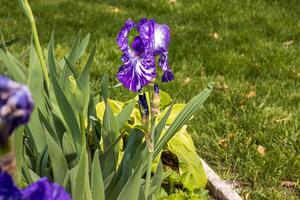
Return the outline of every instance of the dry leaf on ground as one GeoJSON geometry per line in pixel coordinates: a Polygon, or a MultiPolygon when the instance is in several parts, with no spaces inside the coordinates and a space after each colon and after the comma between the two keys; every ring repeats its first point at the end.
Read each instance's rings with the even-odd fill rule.
{"type": "Polygon", "coordinates": [[[297,186],[297,182],[287,181],[282,181],[281,184],[282,187],[289,188],[295,188],[297,186]]]}
{"type": "Polygon", "coordinates": [[[260,155],[264,157],[266,155],[265,150],[265,149],[262,145],[258,145],[257,147],[257,151],[258,151],[260,155]]]}

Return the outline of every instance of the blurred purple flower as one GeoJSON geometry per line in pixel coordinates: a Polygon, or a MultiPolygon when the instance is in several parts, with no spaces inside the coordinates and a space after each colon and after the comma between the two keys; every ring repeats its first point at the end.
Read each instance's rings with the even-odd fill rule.
{"type": "Polygon", "coordinates": [[[21,199],[21,193],[18,188],[16,188],[10,175],[4,172],[0,172],[0,199],[14,200],[18,200],[21,199]]]}
{"type": "Polygon", "coordinates": [[[137,24],[131,20],[127,20],[124,26],[121,30],[117,38],[118,45],[123,53],[121,60],[123,64],[119,69],[117,76],[119,80],[124,86],[132,91],[136,92],[141,90],[145,86],[154,78],[156,77],[156,63],[155,56],[159,55],[160,56],[158,65],[161,67],[164,72],[162,79],[163,82],[167,82],[173,80],[174,78],[173,74],[168,64],[168,48],[170,40],[170,31],[168,25],[161,25],[156,23],[154,19],[148,20],[144,18],[137,24]],[[140,35],[136,36],[132,42],[131,47],[128,43],[128,37],[130,32],[134,27],[139,31],[140,35]]]}
{"type": "Polygon", "coordinates": [[[0,172],[0,199],[11,200],[71,200],[71,198],[69,194],[62,187],[55,183],[52,183],[45,178],[43,178],[38,181],[34,183],[33,183],[24,189],[23,190],[19,190],[14,184],[12,179],[8,174],[4,172],[0,172]]]}
{"type": "Polygon", "coordinates": [[[19,84],[3,76],[0,76],[0,145],[4,145],[7,142],[8,138],[15,128],[22,124],[24,124],[28,122],[31,113],[33,109],[33,101],[30,93],[27,87],[24,85],[19,84]]]}

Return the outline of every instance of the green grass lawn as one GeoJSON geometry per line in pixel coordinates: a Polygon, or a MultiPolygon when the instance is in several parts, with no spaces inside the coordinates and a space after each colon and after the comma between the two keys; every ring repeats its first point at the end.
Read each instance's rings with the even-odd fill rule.
{"type": "MultiPolygon", "coordinates": [[[[161,87],[179,102],[186,101],[203,89],[208,82],[214,81],[216,85],[213,93],[201,111],[192,121],[190,125],[200,155],[225,179],[239,183],[241,196],[251,199],[300,199],[300,35],[300,1],[296,0],[247,0],[243,1],[211,0],[150,0],[125,0],[121,1],[113,0],[31,0],[31,6],[37,18],[37,24],[43,46],[45,47],[54,28],[58,51],[65,51],[80,28],[84,34],[91,33],[93,43],[97,44],[97,55],[93,70],[93,77],[96,82],[104,72],[108,70],[112,84],[117,83],[115,76],[120,64],[119,58],[121,54],[116,45],[116,35],[126,19],[131,18],[137,21],[143,17],[154,18],[160,23],[167,23],[172,30],[169,54],[171,67],[175,73],[176,80],[161,87]],[[283,181],[297,182],[298,188],[288,188],[280,186],[283,181]]],[[[6,39],[20,36],[21,40],[9,49],[17,54],[21,52],[30,44],[30,27],[16,0],[4,1],[0,1],[0,28],[6,39]]],[[[113,91],[113,96],[127,100],[132,94],[121,87],[113,91]]]]}

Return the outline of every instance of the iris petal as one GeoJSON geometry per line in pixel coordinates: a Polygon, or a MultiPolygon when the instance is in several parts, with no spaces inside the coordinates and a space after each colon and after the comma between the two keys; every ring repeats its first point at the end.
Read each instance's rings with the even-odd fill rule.
{"type": "Polygon", "coordinates": [[[155,61],[155,57],[153,55],[144,53],[140,56],[135,55],[128,57],[128,61],[123,64],[120,68],[118,73],[117,76],[119,80],[124,86],[132,91],[137,92],[139,91],[145,86],[154,78],[156,77],[155,61]]]}
{"type": "Polygon", "coordinates": [[[12,178],[8,174],[4,172],[0,172],[0,199],[6,199],[19,200],[21,196],[19,189],[14,185],[12,178]]]}
{"type": "Polygon", "coordinates": [[[117,76],[120,82],[127,88],[132,91],[136,92],[141,90],[145,86],[154,78],[156,77],[155,60],[155,56],[159,55],[159,65],[164,72],[162,79],[163,82],[168,82],[174,79],[174,76],[168,64],[168,49],[170,41],[170,30],[168,26],[163,24],[157,24],[154,19],[147,20],[146,18],[142,18],[137,25],[131,20],[127,20],[125,24],[118,35],[117,42],[120,48],[124,53],[121,58],[123,65],[119,69],[117,76]],[[139,31],[139,35],[134,38],[131,49],[128,43],[128,36],[130,32],[134,27],[139,31]]]}
{"type": "Polygon", "coordinates": [[[143,43],[140,37],[141,36],[136,36],[134,39],[133,44],[132,42],[132,47],[135,52],[139,54],[142,54],[145,50],[144,44],[143,43]]]}
{"type": "Polygon", "coordinates": [[[117,38],[117,42],[119,47],[124,53],[128,53],[129,48],[130,50],[128,43],[128,36],[131,30],[134,28],[135,24],[132,20],[131,21],[130,19],[126,21],[125,25],[124,25],[119,33],[118,37],[117,38]]]}
{"type": "Polygon", "coordinates": [[[167,52],[168,50],[169,45],[170,41],[170,30],[168,26],[166,25],[160,25],[156,23],[155,22],[154,29],[154,46],[155,52],[161,52],[159,51],[167,52]]]}
{"type": "Polygon", "coordinates": [[[58,184],[49,182],[50,181],[46,178],[43,178],[38,181],[34,183],[33,183],[23,190],[21,191],[22,193],[22,199],[35,200],[42,200],[40,199],[47,200],[71,200],[71,198],[69,194],[60,186],[58,184]]]}
{"type": "Polygon", "coordinates": [[[162,79],[163,82],[168,82],[174,80],[174,76],[168,64],[168,52],[159,52],[160,57],[159,60],[158,64],[162,69],[164,73],[162,79]]]}

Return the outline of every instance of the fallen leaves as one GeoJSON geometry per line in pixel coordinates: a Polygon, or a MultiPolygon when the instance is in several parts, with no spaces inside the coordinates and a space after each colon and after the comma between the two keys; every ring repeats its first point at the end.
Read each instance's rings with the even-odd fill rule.
{"type": "Polygon", "coordinates": [[[257,148],[258,153],[263,157],[265,157],[266,153],[266,152],[265,148],[261,145],[258,145],[257,148]]]}
{"type": "Polygon", "coordinates": [[[189,77],[185,78],[183,82],[185,85],[189,83],[190,83],[191,79],[192,78],[189,77]]]}
{"type": "Polygon", "coordinates": [[[235,134],[234,133],[230,133],[225,137],[227,138],[221,138],[218,142],[218,143],[220,146],[221,147],[225,149],[228,147],[230,141],[234,139],[235,138],[235,134]]]}
{"type": "Polygon", "coordinates": [[[293,43],[294,45],[294,40],[290,40],[285,42],[284,41],[283,46],[287,48],[288,47],[292,45],[293,43]]]}
{"type": "Polygon", "coordinates": [[[245,95],[247,99],[248,98],[249,99],[256,96],[256,91],[254,90],[255,91],[250,91],[249,93],[245,95]]]}
{"type": "Polygon", "coordinates": [[[212,37],[216,40],[218,40],[220,36],[217,32],[214,32],[212,35],[212,37]]]}
{"type": "Polygon", "coordinates": [[[220,139],[218,142],[219,145],[223,148],[227,148],[228,147],[228,143],[227,139],[220,139]]]}
{"type": "Polygon", "coordinates": [[[170,5],[171,4],[175,4],[176,2],[176,0],[169,0],[170,5]]]}
{"type": "Polygon", "coordinates": [[[290,120],[291,118],[290,114],[289,116],[282,118],[274,120],[276,123],[286,122],[290,120]]]}
{"type": "Polygon", "coordinates": [[[297,186],[297,182],[287,181],[282,181],[281,183],[281,187],[290,188],[296,188],[297,186]]]}

